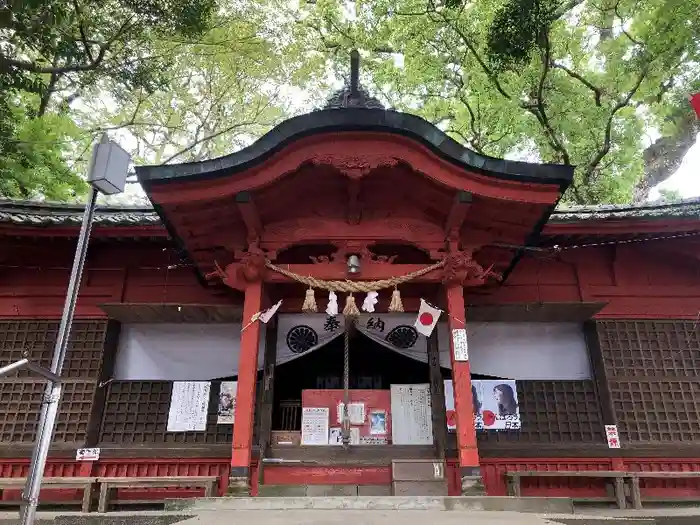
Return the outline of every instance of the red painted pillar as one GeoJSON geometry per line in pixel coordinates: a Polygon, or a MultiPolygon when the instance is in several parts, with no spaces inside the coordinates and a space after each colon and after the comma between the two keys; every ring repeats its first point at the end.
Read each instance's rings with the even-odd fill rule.
{"type": "Polygon", "coordinates": [[[446,299],[449,333],[450,331],[450,353],[452,368],[452,375],[455,404],[457,440],[462,495],[476,495],[485,493],[481,478],[476,433],[474,422],[472,387],[470,372],[470,365],[468,361],[456,361],[455,356],[455,330],[466,330],[466,314],[463,287],[460,283],[446,283],[446,299]]]}
{"type": "Polygon", "coordinates": [[[261,327],[261,322],[250,323],[251,318],[262,309],[263,291],[263,285],[261,281],[248,283],[246,288],[242,318],[242,327],[246,327],[241,334],[235,414],[233,433],[231,466],[229,482],[229,494],[246,496],[250,494],[250,469],[255,410],[256,381],[258,366],[258,357],[261,327]]]}

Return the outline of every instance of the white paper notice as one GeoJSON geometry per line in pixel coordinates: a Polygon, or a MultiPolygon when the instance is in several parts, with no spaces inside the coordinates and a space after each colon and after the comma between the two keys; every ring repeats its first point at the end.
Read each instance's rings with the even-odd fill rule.
{"type": "Polygon", "coordinates": [[[621,448],[618,430],[616,425],[606,425],[605,428],[606,436],[609,448],[613,449],[617,449],[621,448]]]}
{"type": "Polygon", "coordinates": [[[211,382],[174,382],[172,390],[167,429],[168,432],[205,431],[206,427],[211,385],[211,382]]]}
{"type": "Polygon", "coordinates": [[[329,409],[325,407],[309,408],[304,407],[302,413],[301,445],[327,445],[329,441],[329,409]]]}
{"type": "MultiPolygon", "coordinates": [[[[350,403],[348,406],[348,413],[351,425],[361,425],[365,423],[365,407],[364,403],[350,403]]],[[[342,424],[344,407],[344,403],[339,403],[337,409],[337,422],[342,424]]]]}
{"type": "Polygon", "coordinates": [[[466,329],[453,329],[452,334],[454,350],[454,357],[455,361],[459,361],[464,362],[468,361],[468,349],[467,334],[466,329]]]}
{"type": "Polygon", "coordinates": [[[100,448],[83,448],[77,450],[76,455],[76,461],[98,461],[100,457],[100,448]]]}
{"type": "MultiPolygon", "coordinates": [[[[342,445],[342,427],[332,427],[329,431],[328,444],[331,445],[342,445]]],[[[356,427],[350,427],[350,445],[357,445],[361,444],[360,429],[356,427]]]]}
{"type": "Polygon", "coordinates": [[[391,385],[391,389],[392,443],[398,445],[428,445],[433,444],[432,418],[430,391],[430,384],[415,384],[411,385],[391,385]]]}

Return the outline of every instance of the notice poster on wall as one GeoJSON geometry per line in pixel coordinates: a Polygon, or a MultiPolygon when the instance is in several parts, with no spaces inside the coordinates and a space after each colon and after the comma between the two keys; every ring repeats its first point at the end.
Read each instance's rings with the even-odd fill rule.
{"type": "Polygon", "coordinates": [[[410,385],[391,385],[392,443],[398,445],[429,445],[433,444],[430,388],[430,384],[414,384],[410,385]]]}
{"type": "Polygon", "coordinates": [[[329,409],[326,407],[304,407],[302,410],[301,437],[301,445],[327,445],[329,438],[329,409]]]}
{"type": "Polygon", "coordinates": [[[452,379],[446,379],[444,382],[444,392],[446,412],[446,418],[448,431],[456,431],[456,419],[454,395],[453,384],[452,379]]]}
{"type": "MultiPolygon", "coordinates": [[[[364,425],[366,416],[365,413],[365,407],[364,403],[348,403],[348,414],[351,425],[364,425]]],[[[345,404],[340,402],[337,407],[337,422],[342,424],[345,404]]]]}
{"type": "Polygon", "coordinates": [[[167,428],[167,432],[205,431],[206,427],[211,385],[211,382],[203,382],[188,381],[173,383],[167,428]]]}
{"type": "Polygon", "coordinates": [[[372,410],[369,417],[370,419],[370,435],[387,435],[387,416],[385,410],[372,410]]]}
{"type": "MultiPolygon", "coordinates": [[[[472,408],[475,416],[474,422],[476,430],[519,430],[521,426],[516,384],[515,380],[472,380],[472,408]]],[[[453,385],[453,381],[449,379],[444,381],[444,386],[447,426],[449,431],[454,431],[457,426],[453,385]]]]}
{"type": "Polygon", "coordinates": [[[472,394],[474,398],[473,403],[473,408],[476,414],[475,423],[477,430],[520,430],[521,426],[516,385],[515,380],[479,380],[473,382],[472,394]]]}
{"type": "MultiPolygon", "coordinates": [[[[342,445],[342,427],[331,427],[329,432],[328,445],[342,445]]],[[[350,427],[350,445],[358,445],[361,443],[360,439],[360,435],[359,428],[355,427],[350,427]]]]}
{"type": "Polygon", "coordinates": [[[77,449],[76,454],[76,461],[98,461],[100,458],[100,454],[101,448],[80,448],[82,449],[77,449]]]}
{"type": "Polygon", "coordinates": [[[605,429],[606,437],[608,443],[608,447],[612,449],[617,449],[621,448],[618,429],[616,425],[605,425],[605,429]]]}
{"type": "Polygon", "coordinates": [[[465,362],[469,360],[468,354],[468,350],[467,333],[466,329],[463,328],[459,329],[452,329],[453,346],[454,356],[455,361],[461,362],[465,362]]]}
{"type": "Polygon", "coordinates": [[[222,381],[220,386],[217,419],[217,424],[228,424],[233,425],[234,421],[236,404],[237,381],[222,381]]]}

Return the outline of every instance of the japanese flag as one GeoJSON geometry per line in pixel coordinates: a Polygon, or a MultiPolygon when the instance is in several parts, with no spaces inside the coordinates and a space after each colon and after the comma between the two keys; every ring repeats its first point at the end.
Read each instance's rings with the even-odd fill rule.
{"type": "Polygon", "coordinates": [[[421,334],[427,337],[430,336],[435,327],[442,312],[443,311],[432,306],[421,298],[421,303],[417,318],[414,325],[417,331],[421,334]]]}

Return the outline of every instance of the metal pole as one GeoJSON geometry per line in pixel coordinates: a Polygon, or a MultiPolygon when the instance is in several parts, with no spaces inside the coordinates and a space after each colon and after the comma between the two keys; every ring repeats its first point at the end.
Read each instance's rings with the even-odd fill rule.
{"type": "Polygon", "coordinates": [[[18,361],[8,365],[0,368],[0,377],[4,377],[14,371],[19,370],[25,367],[29,363],[28,359],[25,358],[18,361]]]}
{"type": "MultiPolygon", "coordinates": [[[[52,381],[47,384],[43,401],[38,427],[37,440],[34,448],[26,485],[23,495],[23,505],[20,515],[20,525],[34,525],[43,472],[45,467],[53,435],[62,388],[60,384],[52,381]]],[[[65,357],[87,251],[89,238],[93,220],[98,191],[91,185],[80,231],[61,321],[52,359],[51,372],[60,377],[61,372],[65,357]]]]}
{"type": "Polygon", "coordinates": [[[47,369],[32,363],[27,359],[25,358],[4,367],[0,368],[0,378],[7,376],[14,371],[26,368],[32,372],[43,377],[52,382],[57,383],[61,381],[59,376],[47,369]]]}

